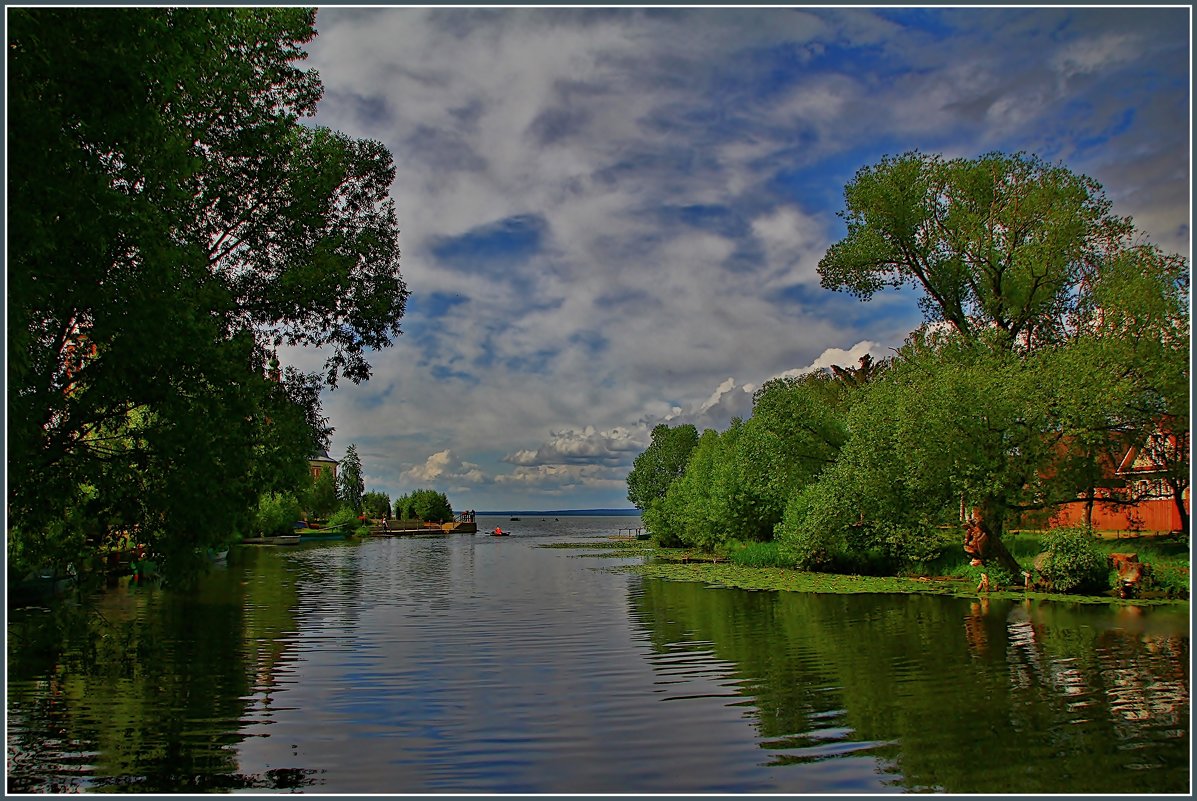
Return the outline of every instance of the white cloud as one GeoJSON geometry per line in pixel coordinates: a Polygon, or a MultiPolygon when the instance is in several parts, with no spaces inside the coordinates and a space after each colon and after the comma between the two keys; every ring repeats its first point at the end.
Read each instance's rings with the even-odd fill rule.
{"type": "Polygon", "coordinates": [[[484,476],[478,465],[461,459],[452,450],[446,449],[432,454],[421,464],[404,471],[401,478],[416,483],[476,483],[484,480],[484,476]]]}
{"type": "Polygon", "coordinates": [[[582,431],[570,430],[552,433],[548,441],[535,450],[520,450],[505,457],[503,461],[520,466],[580,464],[623,464],[647,445],[647,441],[639,434],[626,428],[617,428],[601,432],[595,430],[593,426],[586,426],[582,431]]]}
{"type": "MultiPolygon", "coordinates": [[[[753,389],[769,377],[855,362],[865,350],[882,357],[918,322],[909,296],[885,295],[849,314],[828,315],[816,272],[819,258],[843,233],[837,216],[843,184],[857,167],[909,148],[970,157],[994,148],[1072,157],[1106,184],[1118,212],[1144,220],[1157,241],[1188,249],[1188,95],[1181,90],[1146,105],[1145,69],[1186,79],[1188,44],[1163,14],[1137,9],[954,9],[907,15],[899,9],[448,9],[322,8],[311,59],[327,87],[317,122],[384,142],[395,155],[404,276],[414,295],[403,338],[372,357],[374,379],[325,394],[325,410],[336,428],[333,453],[362,442],[367,472],[393,493],[416,481],[469,487],[474,508],[531,507],[540,493],[567,491],[581,505],[623,505],[617,474],[656,422],[685,420],[716,429],[750,413],[753,389]],[[540,248],[501,267],[447,266],[438,260],[435,244],[524,213],[544,222],[540,248]],[[1132,103],[1138,115],[1124,133],[1083,153],[1079,141],[1106,131],[1132,103]],[[465,300],[439,319],[430,314],[436,292],[465,300]]],[[[287,350],[283,362],[318,370],[321,357],[287,350]]]]}

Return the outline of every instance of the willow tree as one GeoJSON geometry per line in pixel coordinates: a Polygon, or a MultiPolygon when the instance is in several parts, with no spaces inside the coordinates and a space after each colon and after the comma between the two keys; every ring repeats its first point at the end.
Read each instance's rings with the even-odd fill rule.
{"type": "Polygon", "coordinates": [[[1030,155],[991,153],[976,159],[952,159],[912,152],[860,169],[845,190],[847,235],[828,250],[817,267],[824,287],[868,299],[885,287],[913,286],[923,291],[919,303],[929,321],[942,322],[970,340],[992,330],[1000,334],[992,341],[1005,350],[1034,348],[1065,340],[1074,334],[1085,302],[1085,291],[1113,256],[1129,248],[1135,231],[1130,219],[1112,215],[1110,202],[1097,182],[1030,155]]]}
{"type": "MultiPolygon", "coordinates": [[[[818,265],[823,286],[867,300],[886,287],[912,286],[922,291],[919,302],[929,326],[951,333],[976,360],[1022,376],[1023,363],[1039,354],[1052,355],[1055,371],[1044,371],[1041,379],[1056,387],[1074,380],[1081,403],[1048,430],[1036,431],[1019,421],[1039,414],[1007,407],[1018,401],[976,372],[971,395],[957,392],[957,402],[943,409],[943,432],[968,431],[975,459],[966,470],[969,454],[955,454],[953,472],[939,475],[941,485],[962,484],[966,502],[977,510],[985,538],[980,558],[1014,566],[1000,536],[1014,497],[1044,474],[1059,473],[1059,448],[1032,447],[1032,440],[1070,437],[1108,438],[1114,431],[1149,430],[1163,414],[1187,406],[1187,316],[1183,309],[1188,287],[1187,263],[1142,243],[1131,219],[1114,215],[1110,202],[1097,182],[1030,155],[991,153],[976,159],[952,159],[912,152],[860,169],[845,189],[847,235],[830,248],[818,265]],[[991,424],[988,408],[997,403],[1015,428],[991,424]],[[1085,353],[1103,353],[1100,371],[1089,371],[1085,353]],[[1029,436],[1020,447],[1011,446],[1010,435],[1015,429],[1029,436]],[[1043,458],[1033,465],[1024,457],[1031,448],[1043,458]]],[[[909,409],[923,413],[929,406],[915,402],[909,409]]]]}
{"type": "Polygon", "coordinates": [[[669,487],[683,475],[692,452],[699,443],[697,428],[691,424],[672,426],[662,423],[652,428],[650,445],[634,459],[632,468],[626,480],[628,488],[627,497],[643,513],[645,526],[662,544],[680,545],[673,523],[662,510],[669,487]]]}
{"type": "Polygon", "coordinates": [[[316,72],[298,67],[314,31],[314,10],[249,8],[34,9],[13,9],[8,18],[9,124],[8,402],[10,535],[49,531],[83,498],[100,529],[130,529],[166,550],[183,553],[244,523],[262,491],[300,487],[308,454],[330,434],[319,410],[317,386],[369,378],[368,350],[387,347],[398,333],[407,293],[399,271],[398,230],[389,190],[395,172],[385,147],[301,122],[313,113],[322,91],[316,72]],[[328,358],[318,378],[291,371],[277,383],[265,376],[268,353],[281,344],[322,347],[328,358]]]}

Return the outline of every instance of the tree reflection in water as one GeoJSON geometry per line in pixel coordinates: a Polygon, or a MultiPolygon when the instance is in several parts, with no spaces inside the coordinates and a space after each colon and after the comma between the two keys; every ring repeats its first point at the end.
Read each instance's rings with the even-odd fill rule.
{"type": "MultiPolygon", "coordinates": [[[[282,569],[246,585],[236,574],[218,568],[189,594],[132,586],[118,588],[81,603],[10,613],[8,636],[8,791],[13,792],[66,792],[82,790],[155,793],[245,789],[287,789],[315,784],[317,771],[278,769],[255,775],[239,774],[236,748],[245,719],[263,713],[253,707],[256,696],[266,700],[276,686],[280,663],[285,661],[286,634],[294,631],[295,579],[282,569]]],[[[263,570],[278,561],[265,561],[263,570]]]]}
{"type": "Polygon", "coordinates": [[[831,595],[715,589],[692,583],[647,581],[633,599],[638,623],[645,628],[656,652],[665,654],[697,641],[730,666],[757,727],[760,743],[777,765],[868,757],[896,788],[964,793],[1005,792],[1176,792],[1187,789],[1189,752],[1188,623],[1184,614],[1168,608],[1134,609],[1041,602],[892,595],[831,595]]]}

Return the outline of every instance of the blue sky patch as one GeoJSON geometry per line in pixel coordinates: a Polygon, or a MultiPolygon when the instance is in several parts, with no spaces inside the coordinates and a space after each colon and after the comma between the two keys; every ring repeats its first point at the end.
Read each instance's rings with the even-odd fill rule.
{"type": "MultiPolygon", "coordinates": [[[[521,9],[321,8],[320,33],[307,50],[327,89],[314,124],[376,139],[395,156],[396,178],[391,191],[402,236],[402,272],[412,294],[395,347],[369,353],[374,379],[324,395],[338,457],[349,442],[394,441],[366,463],[371,489],[409,491],[411,471],[443,480],[462,509],[626,507],[626,473],[609,467],[647,441],[652,425],[673,412],[717,428],[743,409],[743,387],[852,349],[888,356],[922,320],[916,288],[885,289],[868,302],[823,288],[808,273],[824,248],[843,238],[843,188],[859,170],[914,149],[950,158],[1023,150],[1100,181],[1117,215],[1133,217],[1146,239],[1169,253],[1190,253],[1191,18],[1187,7],[521,9]],[[593,462],[523,465],[501,460],[514,453],[559,453],[562,440],[597,442],[593,462]],[[736,314],[711,330],[712,305],[736,314]],[[723,259],[696,270],[695,259],[723,259]]],[[[301,352],[296,367],[323,363],[324,354],[301,352]]]]}
{"type": "Polygon", "coordinates": [[[547,223],[542,216],[535,214],[520,214],[478,227],[462,235],[454,237],[440,237],[434,240],[430,250],[438,260],[457,269],[486,271],[490,268],[511,266],[532,258],[542,250],[547,230],[547,223]]]}

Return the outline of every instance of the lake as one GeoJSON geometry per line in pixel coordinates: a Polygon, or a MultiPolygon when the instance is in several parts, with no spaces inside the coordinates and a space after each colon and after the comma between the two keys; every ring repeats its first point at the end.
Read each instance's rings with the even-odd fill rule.
{"type": "Polygon", "coordinates": [[[478,517],[480,532],[502,526],[512,537],[465,534],[376,538],[360,543],[323,542],[290,547],[240,546],[188,593],[120,585],[90,602],[10,611],[8,621],[8,791],[412,793],[883,793],[923,791],[962,793],[1181,793],[1190,790],[1189,607],[1130,607],[892,595],[830,595],[743,591],[648,579],[617,569],[634,561],[580,548],[542,548],[546,543],[596,541],[640,522],[634,517],[478,517]]]}

